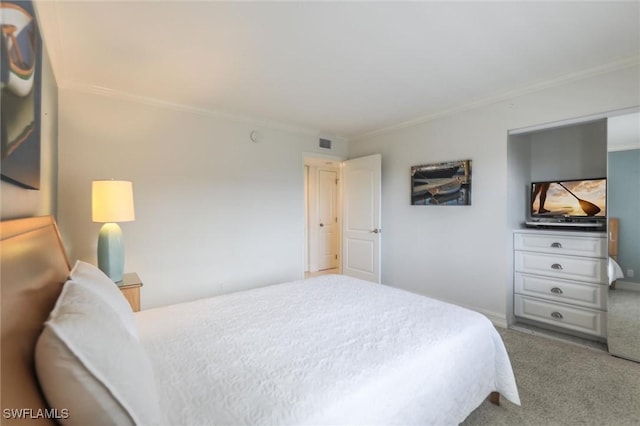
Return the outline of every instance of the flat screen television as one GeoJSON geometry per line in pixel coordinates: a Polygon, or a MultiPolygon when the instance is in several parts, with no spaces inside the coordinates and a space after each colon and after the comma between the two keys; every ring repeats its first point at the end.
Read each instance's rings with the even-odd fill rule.
{"type": "Polygon", "coordinates": [[[531,182],[531,204],[530,217],[535,221],[543,222],[547,219],[551,222],[561,219],[567,222],[603,222],[606,218],[606,178],[596,178],[592,179],[531,182]]]}

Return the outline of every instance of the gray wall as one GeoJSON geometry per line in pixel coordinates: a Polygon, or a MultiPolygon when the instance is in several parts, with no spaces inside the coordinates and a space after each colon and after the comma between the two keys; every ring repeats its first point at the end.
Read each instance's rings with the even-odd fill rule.
{"type": "Polygon", "coordinates": [[[607,135],[606,118],[591,123],[587,123],[536,132],[531,135],[531,180],[534,181],[579,179],[605,177],[607,172],[607,135]]]}
{"type": "Polygon", "coordinates": [[[617,217],[620,221],[618,253],[618,262],[626,275],[622,281],[640,283],[640,149],[609,152],[608,193],[608,212],[610,217],[617,217]],[[627,269],[632,269],[636,272],[633,278],[627,276],[627,269]]]}
{"type": "Polygon", "coordinates": [[[529,218],[530,202],[530,183],[536,181],[581,179],[607,177],[607,130],[606,118],[594,121],[509,136],[508,151],[509,172],[508,183],[508,218],[513,229],[522,227],[525,220],[529,218]]]}

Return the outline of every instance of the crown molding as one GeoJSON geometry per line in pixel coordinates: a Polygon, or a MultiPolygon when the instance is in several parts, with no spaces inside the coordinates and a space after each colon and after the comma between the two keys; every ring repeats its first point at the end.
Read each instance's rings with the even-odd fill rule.
{"type": "MultiPolygon", "coordinates": [[[[248,124],[270,129],[295,133],[316,137],[327,134],[317,129],[313,129],[299,126],[291,125],[282,122],[245,115],[231,113],[223,110],[217,110],[198,107],[164,100],[116,90],[101,86],[82,83],[69,80],[58,81],[59,88],[75,92],[99,96],[116,100],[141,104],[154,107],[167,109],[219,119],[248,124]]],[[[345,137],[338,135],[332,135],[333,138],[346,140],[345,137]]]]}
{"type": "Polygon", "coordinates": [[[468,103],[409,120],[373,131],[351,137],[350,140],[360,140],[425,123],[440,118],[458,113],[475,109],[528,94],[559,86],[573,82],[589,78],[640,65],[640,54],[638,54],[584,70],[572,73],[566,74],[557,78],[540,82],[520,88],[511,90],[492,96],[468,103]]]}
{"type": "Polygon", "coordinates": [[[213,110],[120,91],[100,86],[76,82],[69,80],[58,81],[59,88],[67,90],[162,108],[236,122],[250,124],[267,128],[317,137],[321,135],[346,141],[353,140],[361,140],[398,130],[415,126],[443,117],[493,104],[510,99],[592,77],[640,65],[640,54],[602,65],[517,89],[508,91],[472,102],[443,110],[376,130],[351,137],[340,135],[328,135],[317,129],[313,129],[257,117],[232,113],[222,110],[213,110]]]}

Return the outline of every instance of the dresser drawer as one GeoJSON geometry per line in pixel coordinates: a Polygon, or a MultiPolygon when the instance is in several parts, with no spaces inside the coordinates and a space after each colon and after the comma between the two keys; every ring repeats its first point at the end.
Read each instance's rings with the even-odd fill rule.
{"type": "Polygon", "coordinates": [[[515,271],[564,279],[580,281],[585,281],[598,284],[607,284],[607,276],[606,259],[601,259],[547,254],[530,252],[516,251],[514,255],[515,271]]]}
{"type": "Polygon", "coordinates": [[[607,241],[605,237],[592,236],[594,237],[578,236],[550,235],[544,234],[515,233],[514,240],[515,250],[520,250],[556,254],[603,258],[607,257],[607,241]]]}
{"type": "Polygon", "coordinates": [[[572,304],[602,310],[606,310],[606,306],[607,286],[603,285],[557,279],[546,277],[516,273],[515,276],[514,291],[519,294],[542,298],[553,301],[572,304]]]}
{"type": "Polygon", "coordinates": [[[606,318],[604,312],[590,309],[564,305],[564,304],[516,295],[514,299],[514,312],[516,316],[530,319],[587,334],[602,337],[606,337],[606,318]]]}

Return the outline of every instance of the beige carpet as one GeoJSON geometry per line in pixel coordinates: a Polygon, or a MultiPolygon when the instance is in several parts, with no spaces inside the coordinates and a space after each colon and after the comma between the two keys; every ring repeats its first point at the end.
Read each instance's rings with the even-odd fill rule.
{"type": "Polygon", "coordinates": [[[499,408],[486,401],[466,419],[463,425],[515,425],[520,426],[537,425],[609,425],[613,426],[640,425],[640,363],[617,358],[600,351],[525,333],[499,328],[511,359],[523,406],[519,407],[504,400],[499,408]]]}

